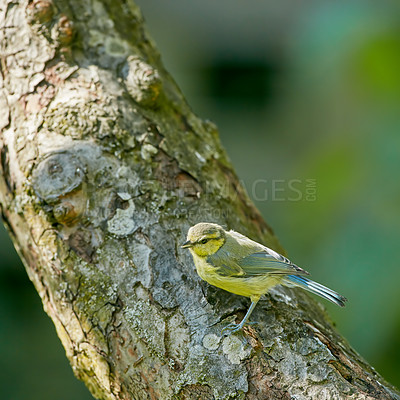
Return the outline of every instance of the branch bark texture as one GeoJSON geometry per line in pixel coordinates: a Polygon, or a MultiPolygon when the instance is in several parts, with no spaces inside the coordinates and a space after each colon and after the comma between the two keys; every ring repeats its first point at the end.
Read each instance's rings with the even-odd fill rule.
{"type": "Polygon", "coordinates": [[[133,1],[91,0],[0,0],[0,145],[1,161],[0,196],[2,216],[29,275],[42,299],[45,310],[53,321],[76,376],[84,381],[94,396],[100,399],[291,399],[400,399],[399,394],[356,354],[333,328],[322,307],[305,294],[285,288],[276,288],[256,309],[253,316],[260,324],[245,329],[244,334],[221,338],[220,331],[228,323],[245,312],[249,301],[207,285],[196,275],[190,255],[179,248],[189,227],[200,221],[216,222],[239,231],[281,252],[282,248],[243,190],[221,145],[214,125],[195,116],[186,103],[181,93],[162,65],[159,54],[144,28],[141,14],[133,1]]]}

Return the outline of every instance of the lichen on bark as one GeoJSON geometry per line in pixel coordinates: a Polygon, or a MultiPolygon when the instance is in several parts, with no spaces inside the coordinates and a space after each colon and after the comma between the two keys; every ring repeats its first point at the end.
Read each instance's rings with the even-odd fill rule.
{"type": "Polygon", "coordinates": [[[0,202],[3,218],[48,314],[52,318],[76,376],[84,381],[95,397],[102,399],[235,398],[261,399],[272,398],[323,398],[336,399],[399,398],[397,392],[357,355],[333,328],[322,308],[305,294],[282,288],[274,289],[252,314],[260,324],[232,337],[220,338],[220,329],[245,311],[247,300],[208,286],[196,275],[190,256],[179,247],[188,228],[196,222],[213,221],[237,230],[281,252],[282,248],[245,193],[219,141],[216,127],[193,114],[173,80],[164,69],[155,46],[144,29],[142,16],[133,1],[90,0],[26,1],[5,1],[0,6],[1,42],[0,106],[1,154],[0,202]]]}

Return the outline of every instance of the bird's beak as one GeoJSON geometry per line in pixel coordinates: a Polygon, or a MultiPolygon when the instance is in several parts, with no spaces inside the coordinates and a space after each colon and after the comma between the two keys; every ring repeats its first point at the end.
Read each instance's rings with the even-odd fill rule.
{"type": "Polygon", "coordinates": [[[193,245],[189,240],[185,242],[181,245],[181,248],[189,248],[193,246],[193,245]]]}

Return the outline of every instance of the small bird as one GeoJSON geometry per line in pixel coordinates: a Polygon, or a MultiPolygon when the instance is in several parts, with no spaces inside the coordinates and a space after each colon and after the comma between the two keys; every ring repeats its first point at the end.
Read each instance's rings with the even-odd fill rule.
{"type": "Polygon", "coordinates": [[[296,265],[285,257],[271,249],[256,242],[239,233],[232,230],[226,231],[219,225],[212,223],[198,223],[190,228],[187,235],[187,241],[180,247],[188,248],[192,255],[199,276],[210,284],[235,294],[251,298],[251,304],[242,321],[238,324],[231,324],[223,329],[223,334],[230,334],[242,329],[255,307],[261,296],[274,286],[280,284],[291,287],[299,287],[318,295],[342,307],[344,306],[347,299],[336,292],[304,276],[310,274],[296,265]]]}

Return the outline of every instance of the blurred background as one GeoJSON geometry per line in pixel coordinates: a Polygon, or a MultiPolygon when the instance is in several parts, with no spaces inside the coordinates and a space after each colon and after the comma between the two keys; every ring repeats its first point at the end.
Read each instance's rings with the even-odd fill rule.
{"type": "MultiPolygon", "coordinates": [[[[400,242],[400,4],[396,1],[361,1],[305,0],[301,1],[177,0],[170,2],[159,0],[137,0],[144,14],[149,32],[156,41],[166,67],[177,82],[196,114],[217,124],[224,145],[247,191],[294,261],[311,272],[314,279],[331,287],[350,298],[345,310],[324,302],[338,329],[368,362],[391,383],[400,386],[400,255],[398,250],[400,242]]],[[[44,313],[39,299],[5,233],[1,230],[0,303],[0,360],[3,398],[15,400],[92,399],[85,387],[74,378],[52,323],[44,313]]]]}

